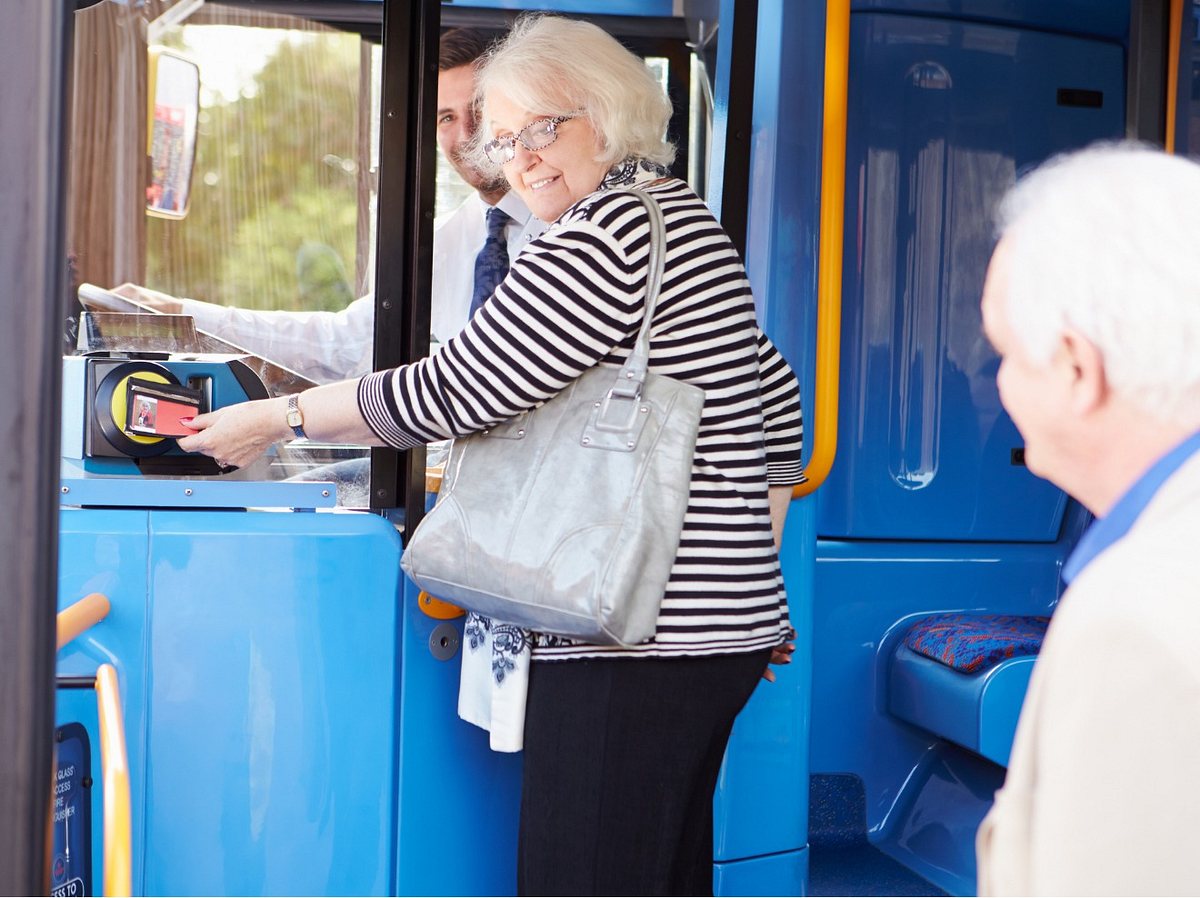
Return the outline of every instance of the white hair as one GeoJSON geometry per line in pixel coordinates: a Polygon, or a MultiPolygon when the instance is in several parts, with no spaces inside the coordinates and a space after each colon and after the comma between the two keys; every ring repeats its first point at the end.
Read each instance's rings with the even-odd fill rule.
{"type": "Polygon", "coordinates": [[[604,147],[596,161],[613,165],[633,156],[666,166],[674,160],[675,148],[665,137],[672,110],[670,101],[644,62],[599,27],[588,22],[550,15],[524,15],[516,21],[510,33],[484,57],[476,79],[476,97],[484,113],[477,133],[475,155],[479,164],[493,168],[479,150],[492,137],[486,103],[492,92],[502,93],[513,103],[527,110],[553,116],[581,113],[589,119],[604,147]]]}
{"type": "Polygon", "coordinates": [[[999,210],[1000,235],[1008,244],[1010,282],[1005,307],[1015,333],[1035,359],[1048,362],[1064,329],[1072,328],[1096,345],[1103,357],[1106,377],[1115,393],[1162,419],[1200,422],[1200,165],[1135,143],[1101,144],[1053,159],[1022,180],[1008,193],[999,210]]]}

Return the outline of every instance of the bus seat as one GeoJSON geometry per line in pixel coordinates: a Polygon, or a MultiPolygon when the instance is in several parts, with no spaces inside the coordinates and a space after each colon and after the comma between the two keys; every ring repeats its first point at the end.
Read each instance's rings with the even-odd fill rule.
{"type": "Polygon", "coordinates": [[[888,707],[894,715],[1006,767],[1018,718],[1032,669],[1048,624],[1048,617],[946,613],[923,618],[910,627],[891,655],[888,679],[888,707]]]}

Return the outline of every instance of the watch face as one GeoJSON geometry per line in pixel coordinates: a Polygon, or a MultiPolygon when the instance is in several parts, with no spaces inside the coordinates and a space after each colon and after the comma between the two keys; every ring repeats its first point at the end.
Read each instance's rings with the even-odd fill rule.
{"type": "Polygon", "coordinates": [[[302,419],[298,410],[289,410],[287,417],[288,425],[294,427],[298,427],[302,425],[302,419]]]}

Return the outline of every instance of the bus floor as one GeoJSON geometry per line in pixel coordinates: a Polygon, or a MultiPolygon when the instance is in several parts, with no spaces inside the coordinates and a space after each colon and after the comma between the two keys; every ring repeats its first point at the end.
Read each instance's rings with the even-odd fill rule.
{"type": "Polygon", "coordinates": [[[810,845],[809,872],[809,896],[945,896],[949,894],[932,884],[870,844],[837,847],[823,847],[810,845]]]}
{"type": "Polygon", "coordinates": [[[818,774],[810,777],[809,896],[944,896],[950,894],[925,879],[868,842],[865,830],[865,798],[860,780],[855,776],[818,774]]]}

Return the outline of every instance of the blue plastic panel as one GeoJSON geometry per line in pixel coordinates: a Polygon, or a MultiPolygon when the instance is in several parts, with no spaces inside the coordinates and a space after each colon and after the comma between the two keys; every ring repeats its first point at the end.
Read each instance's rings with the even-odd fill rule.
{"type": "Polygon", "coordinates": [[[839,456],[820,496],[818,531],[826,537],[979,540],[1053,540],[1058,534],[1065,497],[1011,459],[1022,440],[1000,405],[995,383],[997,359],[981,333],[979,297],[993,242],[992,209],[1019,172],[1059,151],[1123,134],[1123,58],[1120,46],[1058,35],[930,18],[865,13],[852,16],[839,456]],[[1058,87],[1101,92],[1101,108],[1058,105],[1058,87]]]}
{"type": "Polygon", "coordinates": [[[991,806],[994,794],[1003,783],[1004,769],[973,754],[941,742],[924,755],[906,784],[901,807],[896,810],[896,823],[875,843],[878,848],[907,866],[919,875],[952,895],[974,895],[976,887],[975,836],[980,823],[991,806]]]}
{"type": "Polygon", "coordinates": [[[852,7],[854,11],[892,12],[962,18],[1028,28],[1067,32],[1123,42],[1127,39],[1130,16],[1130,0],[995,0],[970,0],[969,4],[961,0],[853,0],[852,7]]]}
{"type": "MultiPolygon", "coordinates": [[[[714,802],[714,858],[719,862],[792,851],[807,845],[809,784],[808,749],[812,672],[811,589],[814,537],[811,503],[794,503],[787,520],[781,554],[792,622],[796,632],[796,650],[792,664],[774,667],[776,682],[761,682],[736,721],[719,779],[714,802]],[[768,808],[787,808],[786,814],[763,812],[768,808]]],[[[768,894],[791,894],[789,881],[777,881],[768,894]]]]}
{"type": "Polygon", "coordinates": [[[990,673],[985,684],[979,719],[979,753],[984,757],[1006,768],[1010,757],[1017,724],[1037,658],[1020,658],[1001,664],[990,673]]]}
{"type": "MultiPolygon", "coordinates": [[[[806,377],[815,295],[821,88],[824,5],[786,0],[760,0],[758,19],[746,262],[762,326],[800,375],[806,410],[811,409],[811,379],[806,377]]],[[[812,667],[812,614],[815,532],[815,498],[791,504],[781,555],[797,649],[791,666],[777,670],[777,683],[760,685],[735,725],[714,800],[715,853],[719,880],[742,882],[740,871],[757,871],[759,894],[800,894],[792,878],[799,873],[787,863],[728,864],[724,862],[785,852],[789,858],[808,841],[808,752],[812,667]],[[786,814],[763,813],[767,807],[787,807],[786,814]]],[[[730,99],[728,74],[723,65],[716,84],[713,158],[719,158],[730,99]]],[[[727,25],[736,5],[727,0],[720,6],[722,38],[729,40],[727,25]]],[[[719,197],[723,174],[717,166],[710,174],[710,189],[719,197]]]]}
{"type": "MultiPolygon", "coordinates": [[[[100,663],[114,664],[120,685],[130,769],[133,773],[144,769],[147,720],[147,671],[144,648],[147,638],[146,573],[148,565],[147,538],[149,515],[144,511],[63,509],[60,514],[59,560],[59,611],[92,592],[104,593],[113,606],[107,618],[58,651],[57,674],[67,676],[93,676],[100,663]]],[[[93,744],[93,769],[99,771],[100,758],[96,696],[93,690],[58,690],[56,696],[56,725],[74,721],[84,724],[93,744]]],[[[96,775],[92,791],[93,810],[92,849],[94,884],[102,884],[103,832],[102,814],[103,780],[96,775]]],[[[134,846],[144,844],[145,792],[135,785],[132,789],[132,837],[134,846]]],[[[134,850],[132,883],[139,892],[144,870],[142,853],[134,850]]]]}
{"type": "MultiPolygon", "coordinates": [[[[428,648],[436,627],[444,623],[419,611],[416,586],[404,579],[400,720],[399,787],[399,818],[396,843],[397,885],[399,895],[513,895],[516,888],[516,846],[521,779],[521,755],[491,752],[487,733],[457,718],[457,702],[462,650],[445,662],[434,657],[428,648]]],[[[463,617],[450,622],[461,639],[463,617]]]]}
{"type": "Polygon", "coordinates": [[[148,894],[386,894],[390,891],[394,787],[396,623],[399,541],[391,525],[375,515],[220,512],[152,512],[150,518],[146,729],[130,737],[144,744],[144,764],[134,767],[135,794],[144,792],[144,892],[148,894]]]}
{"type": "Polygon", "coordinates": [[[888,709],[899,717],[969,749],[1002,766],[1007,766],[1017,722],[1036,657],[1023,657],[1005,661],[980,674],[964,674],[936,661],[920,655],[901,645],[894,651],[889,670],[888,709]]]}
{"type": "MultiPolygon", "coordinates": [[[[333,483],[310,481],[225,481],[214,479],[161,479],[134,475],[125,477],[64,477],[60,483],[60,503],[64,506],[84,507],[88,506],[158,508],[297,508],[301,509],[332,508],[336,503],[335,487],[333,483]]],[[[64,460],[64,472],[73,463],[64,460]]]]}
{"type": "Polygon", "coordinates": [[[777,855],[734,862],[716,864],[714,874],[714,896],[771,896],[778,895],[801,896],[808,894],[807,889],[809,853],[808,848],[777,855]]]}

